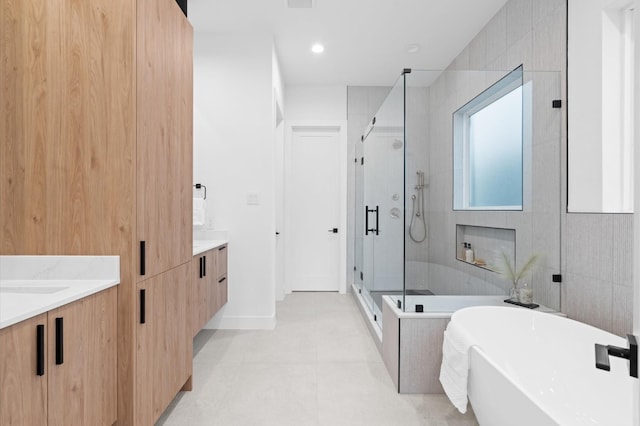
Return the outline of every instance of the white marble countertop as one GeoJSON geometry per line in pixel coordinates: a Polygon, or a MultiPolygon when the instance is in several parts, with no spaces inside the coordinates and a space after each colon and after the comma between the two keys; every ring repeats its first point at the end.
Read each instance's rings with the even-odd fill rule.
{"type": "Polygon", "coordinates": [[[0,256],[0,329],[4,328],[117,285],[120,281],[119,256],[0,256]]]}
{"type": "Polygon", "coordinates": [[[210,250],[217,248],[228,243],[227,239],[215,239],[211,240],[193,240],[193,257],[204,252],[210,250]]]}

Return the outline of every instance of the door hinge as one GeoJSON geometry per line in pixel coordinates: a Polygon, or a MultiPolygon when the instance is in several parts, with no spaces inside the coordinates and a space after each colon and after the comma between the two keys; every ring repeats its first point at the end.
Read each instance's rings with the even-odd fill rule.
{"type": "Polygon", "coordinates": [[[562,275],[560,274],[553,274],[552,277],[552,282],[557,283],[561,283],[562,281],[562,275]]]}
{"type": "Polygon", "coordinates": [[[560,100],[553,100],[552,103],[552,108],[561,108],[562,104],[562,101],[560,100]]]}
{"type": "Polygon", "coordinates": [[[361,160],[361,165],[364,165],[364,157],[362,157],[361,160]]]}
{"type": "Polygon", "coordinates": [[[363,281],[363,272],[360,272],[360,280],[363,281]]]}

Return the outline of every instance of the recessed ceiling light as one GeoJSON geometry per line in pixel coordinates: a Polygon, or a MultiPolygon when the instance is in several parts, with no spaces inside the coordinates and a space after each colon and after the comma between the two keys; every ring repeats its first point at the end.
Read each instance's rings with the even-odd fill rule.
{"type": "Polygon", "coordinates": [[[319,54],[320,53],[324,52],[325,49],[323,45],[319,43],[317,43],[313,45],[311,49],[313,53],[319,54]]]}
{"type": "Polygon", "coordinates": [[[417,53],[420,49],[420,45],[418,44],[409,44],[406,49],[407,53],[412,53],[410,54],[417,53]]]}

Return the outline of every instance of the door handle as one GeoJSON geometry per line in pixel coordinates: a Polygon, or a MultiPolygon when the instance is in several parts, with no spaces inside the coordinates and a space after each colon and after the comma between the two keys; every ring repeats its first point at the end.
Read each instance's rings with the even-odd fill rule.
{"type": "Polygon", "coordinates": [[[140,293],[140,324],[145,324],[146,322],[146,290],[141,288],[140,293]]]}
{"type": "Polygon", "coordinates": [[[64,361],[64,349],[63,326],[63,318],[58,316],[55,320],[55,338],[56,342],[55,355],[55,365],[62,365],[64,361]]]}
{"type": "Polygon", "coordinates": [[[44,325],[37,325],[36,328],[36,374],[39,376],[43,376],[45,373],[45,347],[44,349],[45,341],[44,330],[44,325]]]}
{"type": "Polygon", "coordinates": [[[331,228],[333,229],[329,229],[328,232],[330,233],[337,234],[338,232],[338,228],[331,228]]]}
{"type": "Polygon", "coordinates": [[[144,241],[140,241],[140,275],[142,276],[146,275],[146,242],[144,241]]]}

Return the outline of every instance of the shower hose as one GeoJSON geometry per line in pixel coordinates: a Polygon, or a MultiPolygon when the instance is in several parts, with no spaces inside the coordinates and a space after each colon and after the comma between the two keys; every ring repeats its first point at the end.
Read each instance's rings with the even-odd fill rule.
{"type": "Polygon", "coordinates": [[[421,185],[417,188],[417,196],[412,194],[412,217],[410,222],[409,235],[412,240],[417,243],[423,242],[426,238],[427,234],[426,221],[424,213],[424,203],[423,186],[421,185]],[[422,233],[415,231],[416,222],[422,224],[422,233]],[[414,236],[414,232],[418,233],[414,236]]]}

